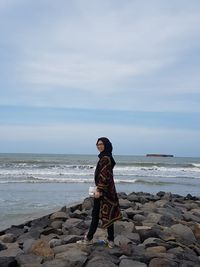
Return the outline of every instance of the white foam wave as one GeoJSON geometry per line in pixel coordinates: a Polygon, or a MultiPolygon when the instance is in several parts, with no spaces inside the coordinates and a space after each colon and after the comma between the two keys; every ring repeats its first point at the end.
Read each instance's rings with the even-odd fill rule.
{"type": "MultiPolygon", "coordinates": [[[[32,176],[32,179],[24,180],[26,179],[10,180],[8,181],[4,180],[0,181],[0,184],[11,183],[94,183],[94,179],[77,179],[79,178],[64,179],[56,178],[52,179],[38,178],[33,178],[32,176]]],[[[115,183],[134,183],[138,180],[136,179],[115,179],[115,183]]]]}

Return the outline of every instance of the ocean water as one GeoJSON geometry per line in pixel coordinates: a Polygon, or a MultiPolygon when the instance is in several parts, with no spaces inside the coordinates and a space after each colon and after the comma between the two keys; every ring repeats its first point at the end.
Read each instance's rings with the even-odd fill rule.
{"type": "MultiPolygon", "coordinates": [[[[94,183],[94,171],[98,159],[96,155],[64,155],[42,154],[0,154],[0,229],[3,229],[13,224],[17,224],[60,208],[62,206],[82,201],[88,194],[88,187],[94,183]]],[[[200,158],[185,158],[175,157],[171,158],[136,156],[114,156],[117,164],[114,169],[114,175],[117,191],[129,193],[135,191],[140,191],[152,193],[156,193],[159,191],[165,191],[185,195],[189,193],[193,195],[200,196],[200,158]]]]}

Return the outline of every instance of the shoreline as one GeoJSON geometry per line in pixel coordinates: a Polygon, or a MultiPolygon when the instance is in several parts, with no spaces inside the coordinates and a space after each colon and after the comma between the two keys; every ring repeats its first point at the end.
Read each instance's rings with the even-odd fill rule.
{"type": "Polygon", "coordinates": [[[189,194],[186,196],[161,191],[156,194],[141,192],[133,192],[127,194],[123,192],[118,193],[120,206],[123,214],[123,219],[115,223],[115,249],[109,249],[104,242],[103,246],[97,241],[105,238],[105,231],[98,227],[94,240],[93,246],[87,247],[78,245],[76,241],[82,239],[88,228],[91,220],[91,212],[93,199],[88,197],[81,201],[71,203],[58,209],[54,209],[50,212],[42,213],[40,217],[33,218],[19,225],[15,225],[0,231],[0,266],[9,266],[10,263],[13,267],[26,266],[33,266],[44,267],[57,266],[61,267],[70,266],[83,266],[90,267],[103,264],[107,266],[129,266],[156,267],[165,266],[169,267],[188,266],[196,267],[200,266],[200,197],[193,196],[189,194]]]}

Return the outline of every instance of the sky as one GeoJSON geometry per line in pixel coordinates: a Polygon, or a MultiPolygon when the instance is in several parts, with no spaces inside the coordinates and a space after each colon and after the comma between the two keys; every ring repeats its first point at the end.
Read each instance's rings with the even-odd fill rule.
{"type": "Polygon", "coordinates": [[[113,144],[113,153],[121,155],[144,155],[148,153],[164,153],[179,156],[200,157],[200,26],[200,0],[194,0],[125,0],[83,0],[0,0],[0,153],[54,153],[93,154],[97,153],[95,144],[98,137],[107,136],[113,144]]]}

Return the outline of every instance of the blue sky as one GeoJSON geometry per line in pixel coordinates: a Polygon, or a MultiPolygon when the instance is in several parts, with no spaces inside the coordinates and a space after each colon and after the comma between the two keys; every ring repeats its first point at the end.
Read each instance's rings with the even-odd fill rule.
{"type": "Polygon", "coordinates": [[[114,144],[114,154],[124,154],[143,155],[147,153],[169,153],[178,156],[200,156],[200,47],[200,2],[196,0],[189,1],[181,0],[166,1],[160,0],[129,1],[107,0],[98,1],[92,0],[57,1],[45,0],[1,0],[0,7],[0,152],[69,153],[96,154],[95,141],[100,136],[108,136],[114,144]]]}

